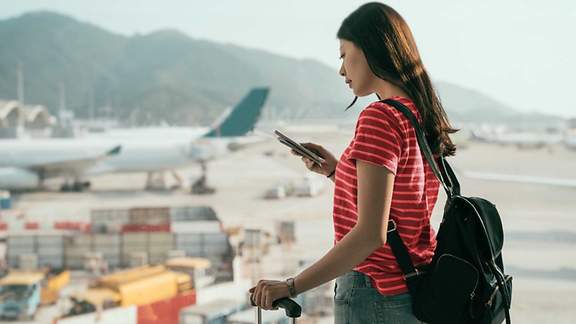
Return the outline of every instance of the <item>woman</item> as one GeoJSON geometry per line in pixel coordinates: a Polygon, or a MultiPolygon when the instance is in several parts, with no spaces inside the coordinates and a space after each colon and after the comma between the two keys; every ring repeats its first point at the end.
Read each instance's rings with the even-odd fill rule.
{"type": "MultiPolygon", "coordinates": [[[[357,121],[354,138],[338,160],[322,146],[305,142],[306,147],[316,150],[327,161],[321,165],[316,165],[306,158],[302,158],[308,169],[327,176],[335,183],[333,216],[335,235],[335,245],[325,256],[298,275],[285,281],[261,280],[256,287],[250,289],[254,303],[265,309],[271,309],[272,301],[285,297],[291,297],[335,279],[335,323],[421,323],[412,314],[410,297],[401,271],[387,242],[388,220],[394,220],[401,237],[408,249],[414,266],[431,262],[436,243],[435,234],[430,224],[430,218],[437,199],[439,184],[430,167],[420,152],[412,126],[400,112],[384,103],[377,101],[363,109],[357,121]]],[[[400,15],[389,6],[379,3],[367,3],[349,15],[343,22],[337,34],[340,41],[341,74],[356,96],[349,108],[354,104],[358,96],[366,96],[374,93],[381,99],[390,98],[401,102],[413,112],[425,129],[428,142],[434,154],[455,155],[455,147],[447,134],[456,132],[450,125],[421,60],[410,29],[400,15]]]]}

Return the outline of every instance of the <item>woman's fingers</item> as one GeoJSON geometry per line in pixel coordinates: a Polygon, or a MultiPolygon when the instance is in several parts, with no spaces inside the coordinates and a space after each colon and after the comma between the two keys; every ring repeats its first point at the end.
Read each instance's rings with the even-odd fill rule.
{"type": "Polygon", "coordinates": [[[323,147],[321,146],[320,145],[308,142],[305,143],[301,143],[301,145],[302,145],[308,148],[308,147],[316,149],[319,149],[323,147]]]}
{"type": "Polygon", "coordinates": [[[303,146],[319,154],[323,157],[325,156],[325,150],[322,146],[312,143],[301,143],[303,146]]]}
{"type": "Polygon", "coordinates": [[[302,157],[302,159],[304,162],[307,168],[311,170],[313,167],[314,162],[306,157],[302,157]]]}

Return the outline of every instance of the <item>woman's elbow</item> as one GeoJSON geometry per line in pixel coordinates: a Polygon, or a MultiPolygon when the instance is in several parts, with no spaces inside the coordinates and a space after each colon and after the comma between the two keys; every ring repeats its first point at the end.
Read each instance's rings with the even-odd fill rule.
{"type": "Polygon", "coordinates": [[[387,236],[387,231],[380,231],[376,229],[372,226],[373,227],[366,226],[360,227],[362,228],[357,228],[358,232],[358,236],[360,240],[365,244],[362,245],[368,246],[371,251],[378,249],[386,244],[387,236]]]}
{"type": "Polygon", "coordinates": [[[366,237],[369,243],[372,250],[375,250],[385,245],[387,237],[386,238],[386,233],[383,234],[379,232],[373,231],[372,231],[364,236],[365,237],[366,237]]]}

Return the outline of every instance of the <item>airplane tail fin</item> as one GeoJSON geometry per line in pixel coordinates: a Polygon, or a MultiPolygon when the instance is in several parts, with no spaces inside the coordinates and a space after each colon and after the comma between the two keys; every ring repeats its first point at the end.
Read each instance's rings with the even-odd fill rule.
{"type": "Polygon", "coordinates": [[[121,145],[118,145],[105,153],[104,156],[112,156],[120,154],[122,147],[121,145]]]}
{"type": "Polygon", "coordinates": [[[234,107],[228,116],[211,128],[209,132],[202,136],[203,138],[226,137],[231,137],[242,136],[252,130],[260,117],[261,113],[269,92],[269,88],[254,88],[234,107]]]}

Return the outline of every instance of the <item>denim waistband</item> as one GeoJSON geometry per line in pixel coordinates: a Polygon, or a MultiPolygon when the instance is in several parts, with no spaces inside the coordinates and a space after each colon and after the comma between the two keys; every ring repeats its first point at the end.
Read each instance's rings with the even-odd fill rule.
{"type": "Polygon", "coordinates": [[[336,279],[337,285],[344,289],[345,288],[373,288],[372,280],[369,276],[363,273],[356,271],[352,270],[342,275],[336,279]]]}

